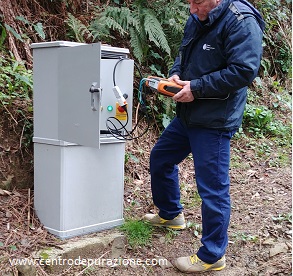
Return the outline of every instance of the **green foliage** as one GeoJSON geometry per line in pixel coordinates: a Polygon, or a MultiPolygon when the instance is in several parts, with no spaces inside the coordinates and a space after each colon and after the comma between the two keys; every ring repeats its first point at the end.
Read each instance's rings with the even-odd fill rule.
{"type": "MultiPolygon", "coordinates": [[[[36,33],[40,38],[45,39],[45,37],[46,37],[44,32],[42,23],[38,22],[35,24],[30,22],[25,18],[22,16],[16,16],[16,18],[14,18],[24,23],[25,25],[30,27],[33,28],[36,33]]],[[[26,35],[23,37],[27,38],[28,36],[26,35]]]]}
{"type": "Polygon", "coordinates": [[[38,36],[43,39],[45,39],[45,32],[44,32],[42,23],[38,22],[35,24],[30,22],[25,18],[22,16],[18,16],[14,18],[23,23],[23,27],[20,29],[23,29],[23,34],[19,34],[14,28],[9,25],[5,23],[4,24],[5,29],[9,32],[18,40],[22,42],[24,42],[24,40],[30,40],[30,38],[28,34],[29,30],[33,29],[38,36]]]}
{"type": "Polygon", "coordinates": [[[178,54],[178,50],[183,34],[184,27],[187,19],[189,15],[189,5],[181,0],[167,1],[159,0],[161,1],[155,1],[152,3],[152,7],[155,11],[160,22],[162,26],[170,47],[171,51],[171,58],[167,57],[169,56],[162,55],[164,61],[167,65],[168,70],[173,64],[174,59],[178,54]]]}
{"type": "Polygon", "coordinates": [[[194,191],[190,199],[191,199],[190,205],[193,206],[200,207],[202,202],[202,200],[198,192],[199,191],[194,191]]]}
{"type": "Polygon", "coordinates": [[[288,213],[286,214],[278,214],[278,216],[276,217],[272,217],[273,221],[277,223],[282,222],[284,221],[290,223],[291,225],[292,221],[292,213],[288,213]]]}
{"type": "Polygon", "coordinates": [[[131,6],[122,6],[117,7],[113,6],[106,6],[102,13],[99,9],[95,19],[91,24],[92,31],[94,34],[94,26],[98,26],[102,24],[112,31],[118,32],[121,38],[130,39],[130,43],[134,56],[140,63],[144,62],[148,62],[148,58],[161,60],[165,57],[167,61],[173,60],[172,54],[177,53],[177,51],[183,31],[183,27],[187,18],[188,14],[185,4],[178,0],[172,1],[170,3],[161,0],[157,1],[144,1],[138,0],[133,2],[131,6]]]}
{"type": "Polygon", "coordinates": [[[291,17],[291,0],[287,1],[279,0],[262,0],[255,3],[260,11],[261,11],[264,17],[266,24],[264,39],[264,47],[265,53],[261,64],[263,68],[265,75],[271,75],[278,74],[286,76],[292,71],[292,62],[291,43],[292,29],[287,27],[291,25],[290,23],[291,17]]]}
{"type": "Polygon", "coordinates": [[[32,86],[33,88],[32,79],[32,71],[25,68],[24,63],[16,61],[13,57],[9,59],[0,59],[0,98],[1,104],[5,105],[9,105],[14,99],[20,99],[29,100],[32,95],[32,86]]]}
{"type": "Polygon", "coordinates": [[[11,251],[17,251],[18,250],[16,245],[10,245],[9,247],[11,251]]]}
{"type": "Polygon", "coordinates": [[[243,123],[243,128],[246,129],[250,132],[263,133],[267,131],[267,126],[271,123],[273,119],[273,115],[271,111],[265,106],[256,106],[248,104],[247,104],[245,109],[243,123]]]}
{"type": "Polygon", "coordinates": [[[144,7],[142,3],[137,1],[133,5],[133,10],[131,10],[127,7],[114,7],[108,6],[102,14],[99,20],[109,27],[109,29],[114,30],[119,32],[120,36],[125,37],[130,36],[130,40],[134,55],[141,64],[146,55],[149,49],[148,40],[153,43],[158,47],[159,47],[168,54],[170,54],[170,49],[168,44],[164,33],[161,26],[154,13],[151,9],[144,7]]]}
{"type": "Polygon", "coordinates": [[[17,33],[14,28],[13,28],[9,25],[5,23],[4,24],[4,25],[7,31],[13,34],[13,35],[16,39],[22,41],[20,42],[24,42],[20,34],[17,33]]]}
{"type": "Polygon", "coordinates": [[[7,34],[6,29],[2,26],[4,25],[0,24],[0,32],[1,30],[0,37],[0,49],[2,48],[4,43],[7,36],[7,34]]]}
{"type": "Polygon", "coordinates": [[[153,108],[156,120],[159,125],[163,127],[163,129],[167,127],[167,126],[175,116],[175,109],[176,105],[172,98],[168,97],[158,94],[157,97],[157,104],[152,106],[154,107],[153,108]]]}
{"type": "MultiPolygon", "coordinates": [[[[251,137],[243,135],[240,142],[246,146],[240,147],[234,147],[231,156],[231,167],[238,168],[243,170],[247,170],[251,168],[250,162],[243,162],[243,155],[247,155],[247,152],[253,152],[253,155],[256,161],[262,164],[266,163],[270,167],[280,168],[281,167],[291,166],[291,160],[290,153],[291,143],[292,139],[284,137],[268,137],[270,138],[262,137],[251,137]]],[[[233,140],[238,139],[236,134],[233,138],[233,140]]],[[[292,135],[288,135],[289,137],[292,135]]]]}
{"type": "Polygon", "coordinates": [[[33,108],[31,99],[32,97],[32,90],[33,84],[32,75],[32,71],[25,68],[24,63],[16,61],[14,58],[9,58],[5,57],[4,59],[0,59],[0,108],[4,108],[11,117],[16,124],[21,123],[23,130],[22,134],[23,136],[21,141],[26,147],[30,144],[32,140],[33,130],[33,123],[32,114],[33,108]]]}
{"type": "Polygon", "coordinates": [[[152,235],[153,227],[148,223],[140,220],[136,220],[132,219],[127,221],[119,228],[125,233],[128,240],[129,245],[133,247],[134,248],[140,246],[145,246],[149,244],[150,244],[152,235]]]}
{"type": "Polygon", "coordinates": [[[257,236],[248,234],[244,232],[243,233],[239,232],[241,233],[237,233],[232,235],[235,241],[247,242],[251,242],[255,243],[259,241],[259,237],[257,236]]]}
{"type": "Polygon", "coordinates": [[[242,127],[242,131],[249,136],[253,136],[256,138],[268,137],[273,138],[276,143],[284,146],[288,145],[291,140],[291,126],[290,122],[292,107],[292,98],[290,94],[286,89],[286,87],[280,85],[280,83],[272,78],[265,78],[263,79],[257,78],[255,82],[254,90],[248,88],[248,97],[243,119],[242,127]]]}
{"type": "Polygon", "coordinates": [[[171,229],[172,228],[166,228],[165,231],[167,232],[165,236],[165,239],[167,243],[171,243],[175,238],[177,236],[180,234],[179,231],[171,229]]]}
{"type": "MultiPolygon", "coordinates": [[[[107,43],[112,44],[111,41],[115,39],[115,37],[113,36],[111,36],[109,27],[103,22],[99,20],[93,20],[88,27],[89,32],[90,31],[92,39],[93,42],[98,41],[109,42],[107,43]]],[[[99,10],[99,8],[96,9],[99,10]]]]}
{"type": "Polygon", "coordinates": [[[201,224],[198,224],[193,222],[187,221],[186,226],[189,229],[193,229],[193,232],[194,236],[198,237],[202,232],[202,229],[201,224]]]}
{"type": "Polygon", "coordinates": [[[281,137],[286,131],[286,127],[281,123],[283,122],[278,122],[274,119],[274,115],[272,111],[268,107],[263,105],[257,106],[251,104],[247,104],[245,108],[242,127],[245,130],[252,134],[256,137],[261,137],[265,135],[276,136],[280,135],[281,137]]]}
{"type": "Polygon", "coordinates": [[[85,38],[89,39],[92,35],[89,29],[79,20],[72,15],[73,14],[68,13],[68,17],[66,21],[65,21],[67,24],[69,28],[69,31],[67,32],[67,36],[71,39],[77,42],[84,43],[86,42],[85,38]]]}

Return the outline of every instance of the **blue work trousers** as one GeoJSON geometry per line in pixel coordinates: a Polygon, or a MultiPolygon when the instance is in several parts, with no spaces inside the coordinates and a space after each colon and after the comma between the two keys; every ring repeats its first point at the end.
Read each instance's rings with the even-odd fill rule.
{"type": "Polygon", "coordinates": [[[229,174],[230,152],[230,140],[236,131],[222,131],[214,129],[202,128],[187,128],[177,116],[164,131],[156,144],[151,151],[150,160],[151,186],[154,204],[158,207],[160,217],[170,220],[174,218],[181,212],[183,208],[180,202],[180,191],[178,171],[178,164],[192,152],[194,162],[195,176],[198,192],[202,200],[201,213],[202,211],[202,244],[197,253],[198,257],[205,262],[209,263],[213,263],[220,259],[225,253],[228,242],[228,236],[227,232],[230,219],[230,196],[229,191],[230,185],[229,174]]]}

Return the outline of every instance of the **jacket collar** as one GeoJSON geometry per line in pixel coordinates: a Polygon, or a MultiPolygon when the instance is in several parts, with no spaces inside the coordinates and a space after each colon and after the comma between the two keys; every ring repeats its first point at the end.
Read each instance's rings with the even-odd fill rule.
{"type": "MultiPolygon", "coordinates": [[[[264,24],[265,26],[263,19],[258,10],[253,7],[250,3],[245,0],[222,0],[220,4],[217,7],[210,11],[209,15],[208,16],[208,21],[205,25],[205,26],[209,26],[211,25],[226,12],[229,6],[232,2],[234,2],[238,1],[247,6],[250,8],[251,12],[254,16],[258,22],[262,30],[264,29],[264,24]]],[[[199,20],[197,16],[198,15],[192,14],[192,18],[197,22],[200,27],[203,27],[202,23],[199,20]]]]}

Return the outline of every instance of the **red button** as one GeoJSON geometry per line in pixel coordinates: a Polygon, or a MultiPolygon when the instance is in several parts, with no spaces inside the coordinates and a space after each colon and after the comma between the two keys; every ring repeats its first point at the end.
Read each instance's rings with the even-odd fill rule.
{"type": "Polygon", "coordinates": [[[125,111],[123,107],[119,106],[118,107],[118,111],[122,113],[126,112],[125,111]]]}

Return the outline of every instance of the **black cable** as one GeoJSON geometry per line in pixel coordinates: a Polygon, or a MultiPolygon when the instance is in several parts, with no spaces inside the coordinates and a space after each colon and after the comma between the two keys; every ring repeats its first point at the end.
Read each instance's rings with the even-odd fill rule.
{"type": "MultiPolygon", "coordinates": [[[[122,124],[122,122],[116,118],[114,117],[109,117],[106,121],[106,125],[109,132],[116,138],[120,140],[132,140],[137,139],[141,137],[147,132],[149,128],[149,124],[150,120],[147,120],[148,124],[146,129],[142,133],[137,136],[133,136],[133,133],[136,129],[140,121],[143,117],[141,117],[133,129],[129,132],[126,128],[128,121],[124,124],[122,124]],[[117,128],[115,124],[110,120],[115,120],[119,124],[122,126],[119,128],[117,128]],[[125,134],[124,134],[120,131],[123,130],[127,133],[125,134]],[[111,123],[112,127],[109,126],[109,123],[111,123]]],[[[147,113],[146,112],[145,116],[148,117],[147,113]]],[[[128,115],[128,112],[126,108],[126,112],[128,115]]],[[[129,117],[127,114],[127,118],[129,118],[129,117]]]]}
{"type": "MultiPolygon", "coordinates": [[[[129,132],[126,128],[127,125],[129,121],[129,116],[128,111],[126,106],[124,106],[124,110],[126,111],[126,115],[127,119],[125,124],[124,124],[118,119],[114,117],[109,117],[106,121],[106,126],[111,135],[120,140],[132,140],[137,139],[143,136],[148,130],[150,125],[150,121],[149,117],[147,113],[147,107],[145,99],[146,94],[145,91],[145,87],[143,87],[143,91],[142,95],[144,96],[143,102],[139,101],[142,109],[143,115],[137,122],[133,129],[129,132]],[[147,126],[143,133],[138,135],[134,137],[132,135],[138,126],[139,123],[143,117],[145,117],[147,122],[147,126]],[[115,124],[110,120],[115,120],[120,126],[118,129],[115,124]],[[111,128],[109,125],[110,123],[112,126],[111,128]],[[127,133],[125,134],[121,133],[123,132],[127,133]]],[[[113,70],[113,83],[115,87],[116,85],[116,78],[115,80],[117,66],[121,61],[125,60],[129,60],[129,58],[120,57],[118,61],[116,63],[113,70]]],[[[133,62],[138,71],[141,79],[143,78],[139,67],[137,63],[133,62]]]]}
{"type": "Polygon", "coordinates": [[[129,60],[129,58],[119,57],[119,59],[116,63],[113,70],[113,82],[114,86],[116,86],[116,82],[115,78],[116,72],[116,68],[119,63],[124,60],[129,60]]]}

